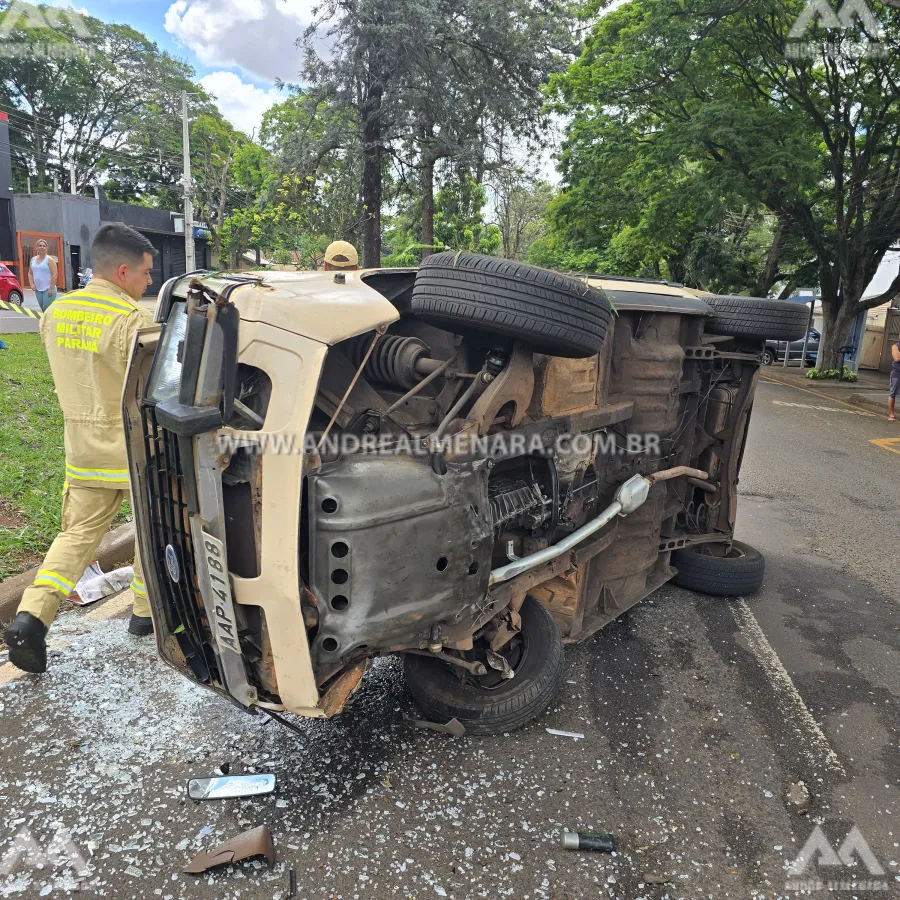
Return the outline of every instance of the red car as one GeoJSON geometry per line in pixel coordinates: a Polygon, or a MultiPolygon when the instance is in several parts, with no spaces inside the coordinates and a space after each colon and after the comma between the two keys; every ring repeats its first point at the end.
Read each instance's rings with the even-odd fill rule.
{"type": "Polygon", "coordinates": [[[0,264],[0,299],[12,303],[22,306],[24,296],[22,288],[19,281],[16,276],[6,265],[0,264]]]}

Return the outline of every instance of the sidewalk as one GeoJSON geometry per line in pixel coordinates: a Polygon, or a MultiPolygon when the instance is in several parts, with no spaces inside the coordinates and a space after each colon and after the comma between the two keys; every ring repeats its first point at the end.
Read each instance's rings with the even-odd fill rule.
{"type": "Polygon", "coordinates": [[[797,366],[785,368],[778,364],[761,368],[761,378],[787,385],[845,403],[858,406],[887,418],[887,399],[889,374],[865,369],[859,371],[857,383],[807,379],[797,366]]]}

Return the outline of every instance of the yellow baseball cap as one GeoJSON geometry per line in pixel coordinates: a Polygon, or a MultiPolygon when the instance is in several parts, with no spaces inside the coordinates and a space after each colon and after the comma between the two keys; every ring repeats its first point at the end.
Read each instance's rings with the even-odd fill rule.
{"type": "Polygon", "coordinates": [[[341,269],[352,269],[358,267],[358,257],[357,250],[347,241],[339,240],[331,243],[326,249],[324,259],[325,263],[334,268],[341,269]]]}

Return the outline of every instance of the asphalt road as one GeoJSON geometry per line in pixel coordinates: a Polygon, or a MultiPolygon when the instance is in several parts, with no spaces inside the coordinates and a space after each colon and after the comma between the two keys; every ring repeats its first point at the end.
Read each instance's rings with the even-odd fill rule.
{"type": "Polygon", "coordinates": [[[766,898],[808,896],[867,897],[868,891],[798,893],[787,869],[818,823],[836,850],[855,824],[884,875],[872,875],[858,854],[853,865],[810,866],[803,879],[870,879],[895,897],[900,889],[898,712],[900,649],[896,601],[900,455],[870,441],[900,436],[893,424],[792,389],[763,384],[759,389],[743,472],[738,535],[767,554],[767,579],[760,595],[726,602],[667,586],[607,630],[568,653],[565,691],[548,715],[517,734],[488,739],[452,738],[405,728],[400,715],[412,709],[397,662],[381,661],[368,675],[349,713],[328,721],[299,721],[302,736],[213,700],[160,664],[147,644],[125,634],[127,597],[63,616],[54,628],[52,670],[39,680],[0,666],[0,828],[0,896],[64,896],[67,888],[111,898],[278,898],[287,896],[289,868],[296,869],[299,898],[445,897],[578,898],[766,898]],[[246,862],[199,878],[179,873],[193,853],[265,821],[273,831],[279,860],[274,868],[246,862]],[[185,780],[225,764],[238,771],[273,771],[280,781],[277,795],[258,800],[194,803],[185,799],[185,780]],[[621,849],[613,856],[560,849],[562,827],[615,833],[621,849]],[[812,795],[809,816],[797,815],[784,792],[802,779],[812,795]],[[87,873],[78,879],[67,860],[82,855],[87,873]],[[550,735],[547,727],[581,733],[581,739],[550,735]],[[10,846],[33,850],[11,863],[10,846]]]}
{"type": "MultiPolygon", "coordinates": [[[[39,328],[39,319],[11,308],[7,309],[0,308],[0,335],[9,334],[38,332],[39,328]]],[[[33,291],[25,289],[24,307],[39,316],[41,312],[33,291]]]]}

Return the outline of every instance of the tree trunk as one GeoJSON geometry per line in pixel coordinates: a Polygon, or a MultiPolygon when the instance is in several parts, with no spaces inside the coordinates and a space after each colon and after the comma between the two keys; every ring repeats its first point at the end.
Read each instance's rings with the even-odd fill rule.
{"type": "Polygon", "coordinates": [[[362,230],[363,238],[363,266],[367,268],[379,267],[381,263],[381,221],[383,157],[381,111],[382,89],[377,83],[370,87],[369,95],[361,112],[363,131],[363,164],[361,190],[363,209],[365,217],[362,230]]]}
{"type": "Polygon", "coordinates": [[[788,223],[785,217],[779,216],[778,223],[766,260],[763,270],[754,289],[754,296],[766,298],[776,279],[781,249],[788,230],[788,223]]]}
{"type": "Polygon", "coordinates": [[[685,283],[687,268],[683,258],[679,257],[670,257],[665,260],[669,271],[669,279],[674,282],[685,283]]]}
{"type": "Polygon", "coordinates": [[[379,267],[381,256],[381,224],[380,219],[382,195],[382,155],[380,146],[367,147],[364,153],[362,183],[362,196],[365,219],[363,225],[363,267],[379,267]]]}
{"type": "Polygon", "coordinates": [[[849,333],[857,314],[856,309],[856,303],[847,302],[847,298],[838,296],[830,297],[823,297],[822,305],[823,315],[823,325],[817,358],[817,368],[822,370],[829,369],[839,369],[841,364],[841,355],[838,349],[846,343],[849,333]]]}
{"type": "Polygon", "coordinates": [[[434,193],[434,163],[426,158],[421,166],[419,175],[421,196],[421,242],[423,246],[421,253],[422,261],[433,252],[432,248],[434,244],[434,214],[435,210],[434,193]]]}

